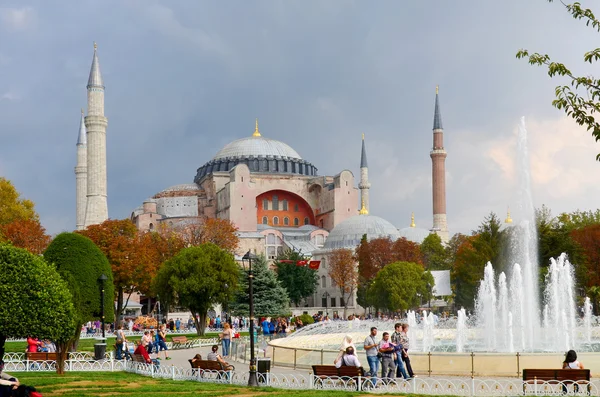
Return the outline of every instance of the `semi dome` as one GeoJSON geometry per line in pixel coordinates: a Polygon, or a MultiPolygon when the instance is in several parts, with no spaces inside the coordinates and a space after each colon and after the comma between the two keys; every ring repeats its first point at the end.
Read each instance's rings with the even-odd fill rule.
{"type": "Polygon", "coordinates": [[[293,159],[301,159],[301,156],[292,148],[288,145],[280,141],[259,136],[254,136],[236,140],[228,144],[220,150],[213,158],[213,160],[225,158],[244,158],[252,156],[255,157],[265,157],[269,156],[278,157],[285,157],[293,159]]]}
{"type": "Polygon", "coordinates": [[[400,236],[405,238],[410,241],[416,243],[421,244],[426,237],[428,237],[431,232],[425,229],[414,227],[407,227],[399,230],[400,236]]]}
{"type": "Polygon", "coordinates": [[[305,160],[290,146],[280,141],[263,137],[259,130],[257,121],[255,130],[252,136],[236,140],[224,146],[209,162],[198,168],[194,182],[199,183],[207,175],[217,172],[228,172],[239,164],[246,164],[252,173],[260,173],[291,174],[313,176],[317,175],[317,168],[305,160]]]}
{"type": "Polygon", "coordinates": [[[328,236],[323,248],[328,249],[355,248],[360,242],[365,233],[368,240],[379,238],[389,238],[396,241],[400,236],[399,232],[396,227],[384,219],[373,215],[361,214],[347,219],[335,226],[328,236]]]}

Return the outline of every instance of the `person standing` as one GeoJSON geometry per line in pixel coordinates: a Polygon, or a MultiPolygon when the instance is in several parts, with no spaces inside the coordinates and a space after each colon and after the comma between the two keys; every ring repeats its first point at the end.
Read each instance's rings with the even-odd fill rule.
{"type": "Polygon", "coordinates": [[[394,346],[390,342],[389,332],[384,332],[382,336],[382,340],[378,343],[378,350],[381,354],[382,358],[382,378],[387,379],[392,378],[394,374],[395,370],[395,365],[393,356],[394,354],[394,346]]]}
{"type": "Polygon", "coordinates": [[[166,325],[162,324],[157,334],[158,342],[157,346],[156,347],[157,359],[160,360],[160,351],[164,351],[166,361],[171,359],[168,355],[167,351],[166,338],[166,325]]]}
{"type": "Polygon", "coordinates": [[[126,340],[125,334],[123,330],[123,327],[120,323],[119,325],[116,332],[116,341],[115,345],[116,353],[116,359],[120,361],[123,357],[123,348],[125,343],[127,343],[127,338],[126,340]]]}
{"type": "Polygon", "coordinates": [[[410,379],[415,377],[414,371],[413,372],[408,351],[410,347],[410,343],[409,338],[407,333],[408,331],[409,325],[405,323],[406,324],[402,324],[402,331],[400,339],[403,348],[401,352],[399,352],[401,355],[407,370],[410,379]]]}
{"type": "Polygon", "coordinates": [[[408,379],[409,377],[404,366],[402,357],[403,353],[402,336],[402,323],[395,323],[395,332],[391,335],[391,340],[395,347],[396,357],[395,361],[396,363],[396,377],[398,378],[402,377],[408,379]]]}
{"type": "Polygon", "coordinates": [[[369,365],[369,373],[372,378],[373,386],[377,380],[377,373],[379,368],[378,347],[378,343],[376,342],[377,328],[372,326],[370,330],[370,335],[366,337],[365,341],[363,346],[366,353],[367,361],[369,365]]]}
{"type": "Polygon", "coordinates": [[[222,350],[224,358],[229,356],[231,339],[232,337],[232,330],[229,323],[224,323],[223,326],[224,327],[223,331],[220,335],[222,344],[222,350]]]}

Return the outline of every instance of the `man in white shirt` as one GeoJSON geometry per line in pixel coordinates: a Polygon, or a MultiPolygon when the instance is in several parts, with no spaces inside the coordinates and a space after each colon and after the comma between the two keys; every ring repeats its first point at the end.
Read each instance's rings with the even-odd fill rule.
{"type": "Polygon", "coordinates": [[[335,363],[336,368],[340,368],[342,366],[347,366],[360,367],[362,366],[357,357],[354,353],[354,348],[350,346],[348,347],[347,347],[345,352],[340,360],[339,360],[335,363]]]}

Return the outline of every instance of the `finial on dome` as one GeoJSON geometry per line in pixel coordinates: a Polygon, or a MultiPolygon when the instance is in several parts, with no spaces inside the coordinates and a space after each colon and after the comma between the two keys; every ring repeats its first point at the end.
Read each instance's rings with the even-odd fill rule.
{"type": "Polygon", "coordinates": [[[362,204],[362,207],[359,212],[360,215],[368,215],[368,211],[365,206],[364,201],[362,204]]]}
{"type": "Polygon", "coordinates": [[[363,142],[365,138],[365,135],[366,134],[362,133],[362,138],[363,142]]]}
{"type": "Polygon", "coordinates": [[[510,214],[510,207],[508,207],[507,212],[507,216],[505,220],[505,223],[509,224],[513,223],[513,221],[510,214]]]}
{"type": "Polygon", "coordinates": [[[410,226],[411,228],[415,228],[416,227],[414,213],[413,211],[411,214],[411,222],[410,226]]]}
{"type": "Polygon", "coordinates": [[[436,85],[436,95],[440,94],[439,93],[439,85],[436,85]]]}
{"type": "Polygon", "coordinates": [[[81,108],[81,114],[84,115],[84,110],[85,109],[81,108]]]}
{"type": "Polygon", "coordinates": [[[258,122],[258,118],[256,118],[255,125],[255,130],[253,134],[253,137],[260,137],[261,135],[260,130],[259,132],[258,122]]]}
{"type": "Polygon", "coordinates": [[[97,50],[97,43],[95,41],[93,42],[94,50],[97,50]]]}

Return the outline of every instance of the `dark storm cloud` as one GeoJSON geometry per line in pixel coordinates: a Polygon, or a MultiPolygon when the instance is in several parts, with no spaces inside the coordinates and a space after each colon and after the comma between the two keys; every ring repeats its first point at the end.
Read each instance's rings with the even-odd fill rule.
{"type": "MultiPolygon", "coordinates": [[[[497,2],[466,1],[462,2],[239,1],[225,2],[185,1],[115,1],[66,2],[24,1],[3,2],[0,11],[0,173],[13,181],[24,196],[35,200],[45,226],[53,233],[75,228],[74,164],[80,108],[86,105],[86,82],[92,55],[92,41],[97,41],[106,90],[109,213],[112,218],[124,218],[146,198],[171,185],[192,181],[196,170],[228,142],[251,134],[257,116],[264,136],[286,142],[319,168],[320,175],[331,175],[348,168],[358,177],[361,132],[366,133],[372,187],[371,212],[384,217],[400,228],[408,225],[413,210],[420,227],[431,227],[431,161],[429,157],[435,88],[439,84],[448,160],[448,215],[451,232],[472,230],[489,211],[503,212],[514,199],[510,173],[503,173],[503,154],[493,150],[499,146],[511,150],[510,141],[520,116],[525,115],[542,123],[562,117],[550,105],[555,84],[543,72],[515,59],[517,49],[524,47],[550,53],[568,63],[579,62],[584,51],[594,48],[594,33],[569,17],[558,4],[516,0],[497,2]]],[[[570,210],[588,205],[576,196],[549,197],[542,183],[537,196],[556,210],[570,210]]],[[[580,139],[592,146],[592,140],[584,134],[580,139]]]]}

